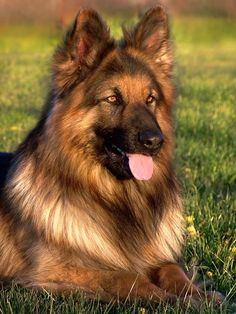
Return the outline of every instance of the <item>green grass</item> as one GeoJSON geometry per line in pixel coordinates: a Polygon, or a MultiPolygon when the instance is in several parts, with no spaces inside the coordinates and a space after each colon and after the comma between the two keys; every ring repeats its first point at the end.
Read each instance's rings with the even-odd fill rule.
{"type": "MultiPolygon", "coordinates": [[[[222,19],[186,17],[173,19],[171,23],[173,31],[174,47],[176,58],[175,78],[177,93],[175,156],[177,173],[182,185],[186,215],[193,215],[196,234],[192,236],[186,232],[186,244],[183,250],[185,265],[190,271],[197,270],[199,280],[208,280],[210,271],[212,274],[212,288],[221,291],[226,297],[227,302],[217,310],[207,305],[203,313],[236,313],[235,297],[236,293],[236,278],[235,255],[232,250],[236,247],[236,196],[236,74],[235,52],[236,48],[236,22],[222,19]]],[[[1,86],[0,99],[0,151],[13,151],[35,123],[47,92],[47,83],[49,79],[50,60],[53,49],[58,40],[58,34],[53,30],[36,27],[1,27],[0,28],[0,82],[1,86]]],[[[98,301],[87,301],[81,296],[67,297],[54,297],[50,294],[31,291],[13,286],[0,292],[0,313],[144,313],[139,303],[131,305],[105,305],[98,301]]],[[[161,305],[154,308],[149,308],[151,313],[193,313],[192,309],[184,311],[165,305],[161,305]]],[[[121,35],[117,25],[122,19],[110,19],[111,31],[117,36],[121,35]]]]}

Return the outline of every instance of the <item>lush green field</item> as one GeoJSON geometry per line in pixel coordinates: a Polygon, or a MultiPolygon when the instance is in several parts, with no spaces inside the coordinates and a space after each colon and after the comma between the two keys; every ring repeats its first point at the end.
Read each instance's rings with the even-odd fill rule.
{"type": "MultiPolygon", "coordinates": [[[[236,128],[236,22],[211,18],[185,18],[171,20],[176,58],[175,78],[177,93],[176,128],[176,145],[175,156],[177,173],[182,184],[187,226],[185,246],[183,252],[186,267],[190,272],[197,273],[197,278],[202,281],[212,280],[211,287],[222,292],[226,297],[226,303],[217,309],[206,307],[203,313],[236,313],[235,297],[236,293],[236,269],[235,265],[236,243],[236,128]]],[[[0,150],[9,151],[13,150],[37,120],[46,93],[49,76],[50,60],[53,49],[58,40],[58,34],[53,30],[36,27],[0,27],[0,150]]],[[[56,298],[47,293],[38,293],[11,286],[9,289],[0,291],[0,313],[141,313],[148,313],[138,304],[130,305],[105,305],[97,301],[86,301],[79,296],[70,297],[66,299],[61,297],[56,298]]],[[[149,313],[184,313],[179,309],[162,305],[150,309],[149,313]]],[[[113,34],[119,37],[118,20],[109,19],[113,34]]],[[[191,308],[185,312],[194,313],[191,308]]]]}

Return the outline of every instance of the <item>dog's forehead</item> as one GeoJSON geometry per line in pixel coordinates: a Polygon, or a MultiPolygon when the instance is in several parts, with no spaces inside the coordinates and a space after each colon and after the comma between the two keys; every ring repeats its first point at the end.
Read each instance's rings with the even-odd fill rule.
{"type": "Polygon", "coordinates": [[[147,65],[138,54],[133,54],[128,51],[118,50],[110,56],[103,65],[102,71],[106,78],[106,82],[111,86],[115,86],[121,91],[124,96],[137,98],[142,97],[149,92],[151,88],[157,88],[158,84],[155,76],[151,69],[147,65]]]}
{"type": "Polygon", "coordinates": [[[113,84],[118,88],[124,98],[129,102],[134,102],[139,101],[146,98],[148,94],[150,94],[153,87],[153,86],[150,79],[145,74],[139,73],[133,74],[125,73],[123,74],[114,76],[113,80],[113,84]]]}
{"type": "Polygon", "coordinates": [[[155,75],[143,59],[142,55],[139,55],[137,52],[124,49],[117,49],[110,54],[106,60],[103,65],[103,71],[109,76],[111,76],[115,74],[120,74],[118,75],[125,74],[133,76],[137,74],[141,74],[146,77],[150,79],[155,80],[155,75]]]}

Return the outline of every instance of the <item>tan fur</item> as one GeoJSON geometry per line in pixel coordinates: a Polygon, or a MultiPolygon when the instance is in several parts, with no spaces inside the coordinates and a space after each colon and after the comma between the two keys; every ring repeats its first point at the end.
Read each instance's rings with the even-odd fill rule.
{"type": "MultiPolygon", "coordinates": [[[[165,12],[158,7],[146,14],[144,18],[132,32],[125,31],[123,44],[116,46],[110,38],[107,28],[95,11],[85,10],[79,13],[73,27],[68,33],[63,44],[59,47],[54,55],[52,89],[41,119],[35,128],[20,146],[12,162],[1,197],[0,214],[0,278],[4,281],[11,279],[27,287],[43,288],[55,291],[69,291],[78,289],[91,297],[99,294],[103,300],[125,300],[139,298],[156,302],[161,300],[176,301],[177,296],[193,295],[195,301],[200,301],[202,296],[176,263],[181,253],[183,234],[182,204],[172,165],[172,118],[171,113],[173,94],[171,78],[171,65],[172,61],[165,12]],[[104,153],[98,150],[99,138],[96,127],[101,129],[106,125],[106,131],[122,125],[136,124],[135,118],[139,112],[146,114],[151,121],[155,120],[164,134],[164,143],[159,153],[153,156],[154,170],[152,177],[147,181],[139,181],[133,178],[119,179],[104,163],[104,153]],[[122,92],[123,106],[119,116],[106,99],[114,94],[114,86],[122,92]],[[159,84],[155,95],[158,103],[154,109],[147,106],[146,100],[154,80],[159,84]],[[122,70],[114,71],[114,65],[122,70]],[[91,96],[94,86],[97,92],[91,96]],[[129,64],[133,62],[133,69],[129,64]]],[[[140,124],[143,118],[138,116],[140,124]]]]}

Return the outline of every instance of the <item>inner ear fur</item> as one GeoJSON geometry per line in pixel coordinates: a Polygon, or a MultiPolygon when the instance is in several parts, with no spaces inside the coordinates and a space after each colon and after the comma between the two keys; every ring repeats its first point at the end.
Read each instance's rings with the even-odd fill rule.
{"type": "Polygon", "coordinates": [[[86,9],[79,12],[74,22],[67,32],[64,41],[57,49],[54,55],[53,71],[54,75],[54,80],[58,87],[65,88],[74,83],[74,81],[83,80],[90,69],[95,67],[99,62],[107,50],[113,46],[113,42],[110,37],[109,29],[95,10],[86,9]]]}
{"type": "Polygon", "coordinates": [[[167,14],[162,6],[158,6],[147,11],[136,26],[132,29],[123,28],[124,37],[125,45],[133,47],[142,51],[150,57],[155,63],[161,65],[164,71],[170,71],[172,64],[172,54],[170,45],[169,34],[169,30],[167,14]]]}

